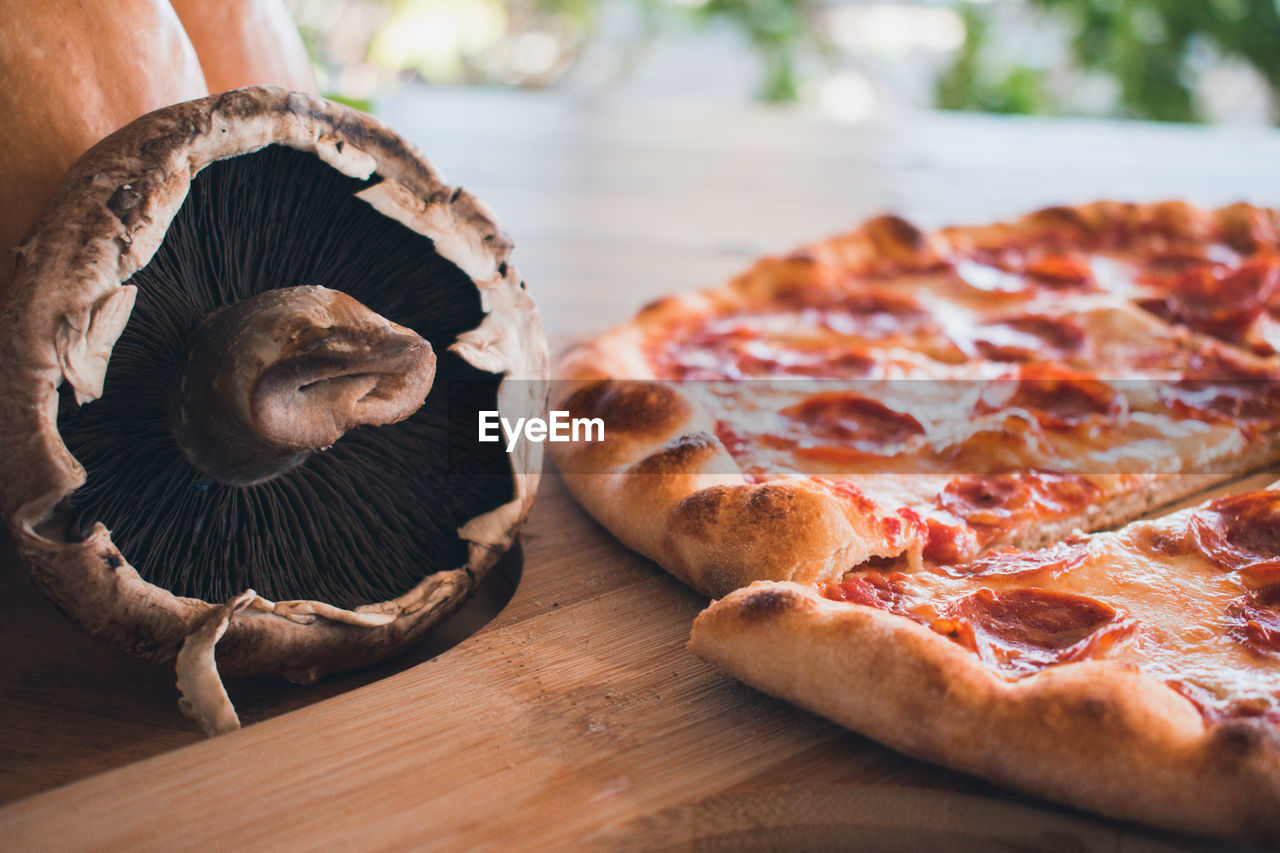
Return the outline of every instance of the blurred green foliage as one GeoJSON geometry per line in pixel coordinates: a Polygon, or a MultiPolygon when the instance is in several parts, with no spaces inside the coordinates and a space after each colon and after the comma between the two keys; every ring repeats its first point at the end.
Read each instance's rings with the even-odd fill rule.
{"type": "MultiPolygon", "coordinates": [[[[595,30],[607,0],[286,0],[312,57],[333,89],[349,84],[335,76],[360,65],[382,75],[413,75],[433,83],[495,83],[533,87],[553,84],[571,65],[595,30]],[[557,55],[541,75],[503,66],[495,46],[532,33],[546,34],[557,55]]],[[[758,97],[768,101],[795,101],[799,86],[797,65],[802,54],[826,48],[822,32],[814,17],[816,0],[624,0],[643,22],[632,42],[618,45],[624,70],[638,59],[648,41],[663,33],[717,25],[740,33],[759,57],[762,68],[758,97]]]]}
{"type": "Polygon", "coordinates": [[[356,97],[334,92],[324,92],[324,97],[363,112],[372,113],[374,110],[374,103],[371,99],[363,97],[356,97]]]}
{"type": "MultiPolygon", "coordinates": [[[[757,95],[768,102],[793,101],[799,97],[803,72],[849,64],[850,57],[839,58],[826,30],[835,10],[863,0],[288,0],[328,87],[358,98],[370,97],[379,80],[417,78],[436,83],[475,83],[544,88],[564,79],[607,19],[618,19],[618,11],[637,13],[641,23],[621,38],[612,32],[619,79],[636,66],[655,37],[695,26],[735,31],[754,49],[762,67],[757,95]]],[[[1030,114],[1098,113],[1172,121],[1204,121],[1205,74],[1225,61],[1251,66],[1270,89],[1272,118],[1280,118],[1280,0],[988,0],[984,2],[937,0],[878,0],[868,6],[948,6],[960,12],[965,38],[935,79],[936,104],[944,108],[1030,114]],[[1006,25],[1011,15],[1023,23],[1022,35],[1010,36],[1006,25]],[[1103,94],[1088,100],[1089,84],[1103,94]]],[[[918,56],[900,61],[925,63],[922,74],[933,74],[933,58],[918,56]]],[[[853,68],[875,67],[854,56],[853,68]]],[[[864,40],[861,49],[875,52],[874,40],[864,40]]]]}
{"type": "Polygon", "coordinates": [[[991,26],[984,8],[966,3],[961,9],[967,35],[950,68],[941,74],[937,82],[937,104],[943,108],[1001,113],[1034,114],[1048,111],[1050,99],[1045,87],[1043,71],[1020,64],[1000,65],[988,59],[991,26]]]}
{"type": "MultiPolygon", "coordinates": [[[[1195,96],[1195,82],[1206,54],[1213,60],[1241,60],[1252,66],[1271,89],[1274,115],[1280,101],[1280,9],[1275,0],[1028,0],[1030,5],[1066,23],[1072,56],[1079,68],[1107,74],[1116,82],[1120,115],[1157,120],[1191,122],[1205,120],[1195,96]]],[[[1024,63],[1001,63],[992,57],[996,47],[990,30],[991,5],[968,4],[963,11],[967,27],[966,40],[951,67],[938,79],[937,103],[944,108],[1020,113],[1062,113],[1063,109],[1049,94],[1046,69],[1024,63]]]]}
{"type": "Polygon", "coordinates": [[[796,67],[797,54],[806,46],[822,44],[820,32],[812,23],[812,10],[807,0],[709,0],[703,5],[695,7],[694,12],[705,21],[724,20],[742,29],[764,64],[764,78],[758,94],[762,100],[773,102],[795,101],[798,96],[799,83],[796,67]]]}

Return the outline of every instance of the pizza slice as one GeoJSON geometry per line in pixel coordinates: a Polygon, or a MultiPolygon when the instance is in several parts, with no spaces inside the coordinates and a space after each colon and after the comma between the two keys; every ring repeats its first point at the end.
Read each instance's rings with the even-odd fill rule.
{"type": "MultiPolygon", "coordinates": [[[[1278,256],[1273,232],[1251,222],[1273,223],[1274,213],[1239,206],[1211,213],[1175,203],[1141,206],[1104,204],[1039,212],[1011,225],[922,233],[893,216],[873,220],[856,231],[758,264],[724,288],[662,299],[623,326],[573,350],[562,363],[561,376],[577,381],[559,400],[576,417],[600,418],[607,426],[603,444],[552,445],[553,455],[579,502],[625,542],[704,592],[717,596],[756,580],[830,580],[867,561],[907,568],[972,559],[991,547],[1051,543],[1077,529],[1098,530],[1280,459],[1280,356],[1262,346],[1247,346],[1242,325],[1180,323],[1175,309],[1148,310],[1170,267],[1203,256],[1268,281],[1278,256]]],[[[1254,338],[1271,310],[1260,295],[1249,311],[1254,338]]]]}
{"type": "Polygon", "coordinates": [[[695,620],[690,646],[694,653],[749,684],[804,707],[908,754],[1108,815],[1253,843],[1280,844],[1280,491],[1266,490],[1223,497],[1158,520],[1135,522],[1117,531],[1073,536],[1035,552],[1003,548],[970,562],[908,572],[855,569],[833,583],[758,582],[715,602],[695,620]]]}
{"type": "Polygon", "coordinates": [[[721,597],[695,623],[691,649],[735,676],[911,754],[1107,814],[1246,841],[1280,841],[1280,491],[1249,492],[1151,521],[1128,523],[1146,512],[1280,460],[1280,214],[1242,205],[1209,212],[1179,203],[1131,205],[1103,203],[1037,212],[1013,223],[923,233],[895,216],[875,219],[855,231],[758,264],[723,288],[662,299],[626,325],[572,350],[561,365],[560,406],[606,423],[603,442],[552,445],[552,454],[577,500],[622,541],[704,593],[721,597]]]}

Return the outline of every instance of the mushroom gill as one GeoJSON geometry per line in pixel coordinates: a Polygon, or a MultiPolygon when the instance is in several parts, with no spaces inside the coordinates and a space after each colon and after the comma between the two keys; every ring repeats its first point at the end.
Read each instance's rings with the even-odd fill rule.
{"type": "Polygon", "coordinates": [[[301,683],[382,660],[421,638],[455,611],[514,539],[534,501],[542,446],[527,441],[509,455],[500,444],[477,441],[477,411],[529,417],[545,409],[548,356],[537,308],[509,259],[512,244],[477,198],[446,183],[416,151],[378,120],[322,98],[254,86],[154,110],[104,139],[77,161],[18,252],[15,282],[0,317],[0,506],[34,582],[72,621],[121,649],[160,662],[176,661],[182,708],[212,734],[239,726],[219,675],[279,675],[301,683]]]}
{"type": "MultiPolygon", "coordinates": [[[[179,596],[221,602],[248,588],[275,600],[316,599],[347,608],[397,597],[417,584],[425,574],[465,564],[468,554],[457,530],[468,520],[512,498],[511,471],[500,445],[450,439],[450,429],[473,428],[479,407],[493,407],[498,377],[478,370],[447,350],[460,333],[478,326],[482,316],[478,291],[466,275],[435,251],[432,241],[375,211],[355,194],[374,182],[347,177],[306,152],[271,145],[263,150],[216,162],[199,173],[152,260],[128,280],[139,288],[132,316],[114,347],[101,399],[80,408],[63,399],[58,427],[69,450],[86,467],[88,482],[70,496],[71,538],[80,539],[100,520],[144,579],[179,596]],[[234,343],[218,355],[228,363],[247,348],[242,309],[293,284],[316,284],[339,291],[377,314],[424,337],[439,355],[433,390],[422,407],[397,424],[358,427],[321,452],[283,450],[292,465],[261,478],[238,478],[191,459],[193,424],[176,430],[171,412],[178,389],[211,321],[234,324],[234,343]]],[[[196,424],[205,427],[229,405],[219,405],[203,387],[186,391],[196,424]]],[[[290,302],[290,315],[268,317],[267,328],[277,328],[303,309],[290,302]]],[[[222,434],[202,442],[224,450],[232,443],[222,434]]]]}

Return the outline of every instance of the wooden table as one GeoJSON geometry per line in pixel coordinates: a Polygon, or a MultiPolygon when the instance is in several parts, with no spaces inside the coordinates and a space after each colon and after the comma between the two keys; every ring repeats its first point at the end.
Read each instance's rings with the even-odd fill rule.
{"type": "MultiPolygon", "coordinates": [[[[741,848],[924,845],[951,850],[998,842],[1032,848],[1159,849],[1171,839],[1022,798],[965,776],[912,761],[719,675],[683,650],[690,622],[705,601],[616,543],[573,504],[556,476],[546,478],[522,541],[460,617],[413,652],[380,667],[306,688],[250,680],[229,685],[247,729],[207,742],[176,709],[171,672],[120,655],[79,634],[31,588],[8,549],[0,555],[0,619],[5,637],[0,669],[0,801],[0,845],[8,849],[207,846],[534,848],[562,846],[741,848]]],[[[887,208],[931,226],[1009,216],[1036,206],[1106,197],[1280,203],[1280,137],[1277,133],[927,115],[876,125],[836,125],[781,112],[674,113],[647,106],[587,108],[544,97],[415,92],[384,103],[382,112],[453,179],[482,195],[518,240],[516,262],[539,299],[554,348],[610,324],[661,293],[716,283],[757,256],[837,231],[887,208]]]]}

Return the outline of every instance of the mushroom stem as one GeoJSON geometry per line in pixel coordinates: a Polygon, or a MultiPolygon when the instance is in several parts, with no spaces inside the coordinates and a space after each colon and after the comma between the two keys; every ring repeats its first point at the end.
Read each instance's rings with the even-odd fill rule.
{"type": "Polygon", "coordinates": [[[346,294],[319,286],[302,286],[268,291],[210,313],[197,329],[171,403],[170,430],[189,461],[212,480],[231,485],[250,485],[266,481],[301,464],[312,451],[326,449],[347,431],[359,425],[383,425],[406,419],[422,405],[435,377],[435,356],[428,342],[411,330],[385,319],[346,294]]]}

